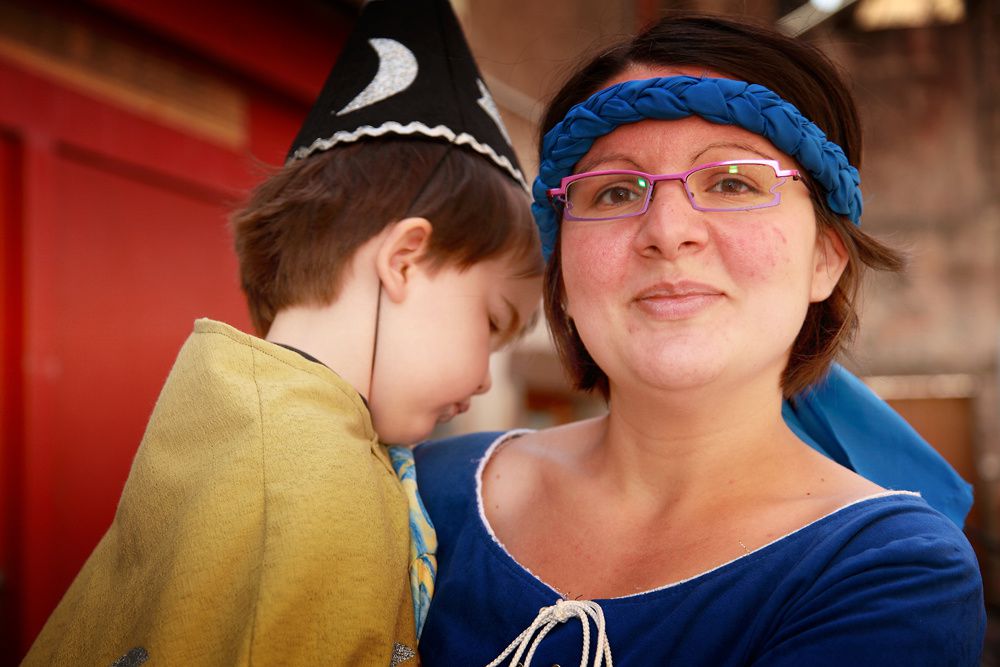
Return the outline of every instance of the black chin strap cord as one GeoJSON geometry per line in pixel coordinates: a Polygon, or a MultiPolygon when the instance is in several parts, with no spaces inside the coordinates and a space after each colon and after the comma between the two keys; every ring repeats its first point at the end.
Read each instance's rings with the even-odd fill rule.
{"type": "MultiPolygon", "coordinates": [[[[383,285],[381,279],[378,279],[378,288],[376,300],[376,311],[374,321],[374,329],[373,346],[371,358],[368,392],[368,407],[371,412],[374,399],[375,390],[376,362],[381,321],[380,317],[383,293],[383,285]]],[[[430,184],[433,182],[452,149],[453,145],[448,143],[445,150],[432,169],[428,177],[413,199],[403,219],[414,216],[413,209],[420,200],[430,184]]]]}
{"type": "Polygon", "coordinates": [[[368,405],[370,411],[371,409],[371,402],[373,398],[375,374],[375,362],[377,353],[380,325],[380,317],[382,296],[383,292],[382,286],[382,282],[379,278],[378,283],[376,299],[376,311],[374,321],[374,331],[373,346],[371,358],[368,392],[368,405]]]}

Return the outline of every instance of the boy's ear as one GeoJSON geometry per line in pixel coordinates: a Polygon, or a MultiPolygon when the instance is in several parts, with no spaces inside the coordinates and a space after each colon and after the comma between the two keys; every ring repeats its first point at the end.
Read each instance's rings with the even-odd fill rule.
{"type": "Polygon", "coordinates": [[[811,303],[821,302],[828,298],[836,286],[848,262],[848,253],[841,238],[834,230],[824,226],[818,230],[814,260],[814,267],[810,298],[811,303]]]}
{"type": "Polygon", "coordinates": [[[387,231],[376,255],[376,272],[382,284],[383,290],[391,300],[398,303],[405,297],[407,287],[412,273],[427,249],[432,231],[431,222],[424,218],[413,217],[401,220],[391,226],[387,231]]]}

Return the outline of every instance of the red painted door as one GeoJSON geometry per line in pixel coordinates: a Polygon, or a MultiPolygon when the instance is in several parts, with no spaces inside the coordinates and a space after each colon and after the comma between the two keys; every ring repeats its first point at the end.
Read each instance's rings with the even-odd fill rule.
{"type": "Polygon", "coordinates": [[[18,145],[15,136],[0,130],[0,664],[5,664],[4,656],[14,656],[17,652],[18,632],[20,621],[17,604],[20,599],[19,562],[18,499],[22,498],[21,380],[19,354],[21,349],[20,220],[20,173],[18,145]]]}
{"type": "Polygon", "coordinates": [[[208,315],[247,328],[236,280],[236,268],[225,226],[228,194],[164,180],[124,162],[77,153],[62,145],[33,157],[41,166],[34,176],[49,182],[43,191],[59,193],[43,202],[26,233],[26,328],[25,457],[29,474],[25,507],[24,546],[33,558],[21,562],[25,586],[31,593],[24,605],[27,629],[38,627],[73,577],[107,526],[161,384],[194,318],[208,315]]]}
{"type": "MultiPolygon", "coordinates": [[[[268,85],[235,75],[212,59],[194,62],[188,75],[168,60],[160,73],[169,86],[220,82],[215,98],[227,103],[235,123],[230,125],[194,91],[186,109],[156,97],[157,92],[110,86],[99,68],[73,70],[60,52],[24,55],[0,28],[0,319],[0,665],[17,663],[110,522],[147,419],[174,358],[197,317],[213,317],[250,332],[226,216],[263,174],[261,163],[278,163],[308,107],[298,92],[282,92],[273,85],[284,68],[295,73],[290,79],[301,89],[303,68],[269,58],[268,85]]],[[[310,66],[324,75],[343,38],[316,24],[311,39],[324,41],[310,66]]],[[[133,63],[121,71],[142,83],[157,79],[133,63]]],[[[21,13],[21,25],[32,27],[35,16],[21,13]]],[[[169,2],[142,5],[169,12],[169,2]]],[[[203,30],[194,36],[207,45],[212,36],[203,30]]],[[[71,19],[68,35],[80,39],[71,19]]],[[[252,54],[253,40],[240,43],[252,54]]],[[[233,65],[252,67],[252,58],[233,65]]],[[[180,61],[193,62],[189,52],[180,61]]]]}
{"type": "MultiPolygon", "coordinates": [[[[17,481],[4,495],[6,526],[5,554],[15,579],[10,585],[21,626],[18,651],[25,649],[109,523],[136,448],[164,377],[195,318],[209,315],[248,329],[226,222],[227,213],[237,196],[233,183],[214,184],[219,175],[210,160],[182,176],[184,151],[200,149],[190,137],[172,137],[175,152],[161,142],[156,157],[162,169],[132,160],[126,151],[91,147],[55,130],[10,122],[1,155],[7,167],[0,180],[10,212],[5,219],[5,254],[16,257],[17,274],[4,277],[4,399],[19,405],[20,416],[3,420],[5,479],[17,481]]],[[[95,124],[143,123],[101,103],[81,99],[53,84],[21,75],[22,82],[60,109],[76,108],[80,116],[95,124]]]]}

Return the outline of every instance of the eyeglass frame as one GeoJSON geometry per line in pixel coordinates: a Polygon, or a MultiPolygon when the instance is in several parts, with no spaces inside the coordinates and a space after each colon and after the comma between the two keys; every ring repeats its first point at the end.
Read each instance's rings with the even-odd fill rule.
{"type": "Polygon", "coordinates": [[[743,207],[731,208],[716,208],[702,207],[696,204],[694,195],[688,187],[687,178],[693,173],[713,167],[746,164],[764,165],[773,169],[776,178],[790,178],[794,181],[803,180],[800,171],[796,169],[781,169],[777,160],[759,159],[731,160],[706,163],[678,173],[656,175],[634,170],[605,170],[585,172],[568,176],[561,179],[559,188],[551,188],[546,193],[551,205],[567,219],[584,222],[595,222],[641,216],[647,212],[657,182],[676,180],[680,180],[692,209],[704,212],[744,211],[778,206],[781,201],[781,193],[775,190],[787,181],[781,180],[768,191],[775,196],[770,202],[743,207]],[[567,188],[571,183],[584,178],[611,174],[631,175],[645,177],[649,183],[644,203],[640,210],[630,213],[601,218],[580,218],[573,215],[567,205],[567,188]]]}

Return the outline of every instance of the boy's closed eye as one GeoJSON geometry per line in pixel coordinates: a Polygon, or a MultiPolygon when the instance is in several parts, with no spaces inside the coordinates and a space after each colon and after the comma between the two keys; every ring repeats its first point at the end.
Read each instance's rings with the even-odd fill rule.
{"type": "Polygon", "coordinates": [[[500,350],[523,338],[527,332],[531,330],[537,322],[540,313],[537,309],[533,311],[531,317],[522,324],[520,314],[512,302],[505,297],[503,300],[507,310],[506,317],[500,317],[490,316],[490,326],[491,336],[495,339],[494,350],[500,350]]]}

